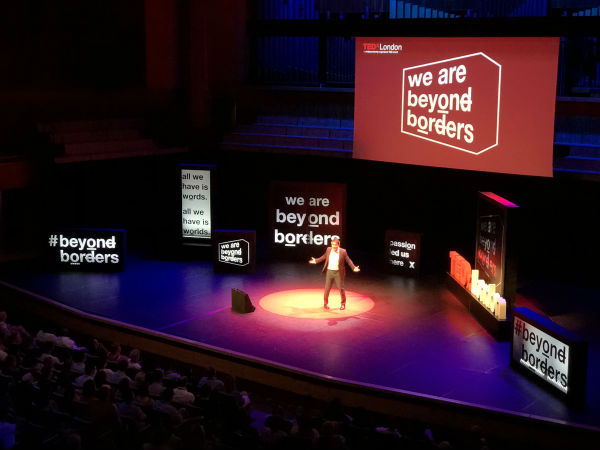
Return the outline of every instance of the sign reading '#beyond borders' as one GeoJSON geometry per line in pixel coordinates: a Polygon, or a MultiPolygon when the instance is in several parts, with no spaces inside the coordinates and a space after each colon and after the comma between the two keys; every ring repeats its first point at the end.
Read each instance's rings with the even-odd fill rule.
{"type": "Polygon", "coordinates": [[[74,229],[66,229],[54,230],[48,233],[48,238],[45,249],[45,258],[50,267],[55,270],[115,272],[124,270],[125,248],[125,230],[119,229],[104,229],[76,228],[74,229]]]}
{"type": "Polygon", "coordinates": [[[587,369],[587,343],[581,340],[574,334],[542,316],[524,307],[513,308],[513,333],[511,341],[511,363],[516,367],[534,376],[563,395],[570,400],[581,403],[585,400],[587,369]]]}
{"type": "Polygon", "coordinates": [[[440,167],[542,176],[552,176],[552,161],[556,80],[559,38],[356,38],[356,81],[354,154],[355,158],[440,167]]]}

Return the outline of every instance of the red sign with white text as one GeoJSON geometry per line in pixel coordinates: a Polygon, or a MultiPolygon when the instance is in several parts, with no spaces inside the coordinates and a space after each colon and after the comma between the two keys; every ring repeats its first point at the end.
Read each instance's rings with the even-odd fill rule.
{"type": "Polygon", "coordinates": [[[558,38],[356,38],[356,78],[354,158],[410,164],[527,175],[552,176],[552,162],[558,38]]]}

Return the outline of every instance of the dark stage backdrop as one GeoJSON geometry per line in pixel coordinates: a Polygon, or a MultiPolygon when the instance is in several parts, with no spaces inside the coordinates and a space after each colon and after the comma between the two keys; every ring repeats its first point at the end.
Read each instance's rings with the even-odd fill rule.
{"type": "Polygon", "coordinates": [[[420,165],[552,177],[552,166],[555,101],[559,38],[356,38],[356,80],[354,158],[420,165]]]}
{"type": "MultiPolygon", "coordinates": [[[[453,249],[466,256],[475,254],[477,191],[492,191],[519,204],[519,225],[515,243],[519,258],[519,280],[529,277],[566,280],[590,285],[595,281],[600,243],[597,238],[600,222],[592,200],[600,197],[600,184],[562,177],[544,178],[404,165],[361,160],[221,151],[214,163],[227,174],[218,178],[216,188],[219,200],[215,205],[215,227],[231,229],[257,229],[258,263],[268,258],[268,243],[271,238],[268,220],[269,184],[276,174],[278,179],[341,183],[347,186],[346,224],[342,244],[367,272],[371,268],[356,252],[363,251],[379,260],[384,251],[384,233],[386,229],[402,229],[422,233],[425,238],[421,256],[421,273],[444,273],[447,269],[447,252],[453,249]]],[[[180,202],[174,201],[180,194],[178,157],[169,156],[156,159],[132,159],[56,166],[41,185],[27,189],[3,192],[3,210],[6,232],[20,236],[21,230],[44,230],[48,227],[99,227],[128,229],[128,248],[137,254],[171,258],[179,248],[181,225],[180,202]]]]}

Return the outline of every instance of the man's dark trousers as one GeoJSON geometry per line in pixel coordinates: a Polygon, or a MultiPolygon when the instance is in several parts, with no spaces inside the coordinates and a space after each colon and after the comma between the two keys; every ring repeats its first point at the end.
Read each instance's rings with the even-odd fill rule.
{"type": "Polygon", "coordinates": [[[339,289],[341,298],[341,304],[345,306],[346,300],[344,285],[344,281],[340,274],[339,270],[333,270],[327,269],[326,274],[326,279],[324,295],[324,304],[328,306],[328,298],[332,283],[335,282],[337,288],[339,289]]]}

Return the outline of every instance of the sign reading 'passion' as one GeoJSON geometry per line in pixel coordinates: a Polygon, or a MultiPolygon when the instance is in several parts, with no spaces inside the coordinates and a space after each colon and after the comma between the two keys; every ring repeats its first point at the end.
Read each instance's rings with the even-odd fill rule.
{"type": "Polygon", "coordinates": [[[399,230],[387,230],[385,236],[386,256],[385,254],[386,263],[391,270],[407,274],[417,274],[419,271],[419,266],[421,247],[421,235],[417,233],[413,233],[399,230]]]}

